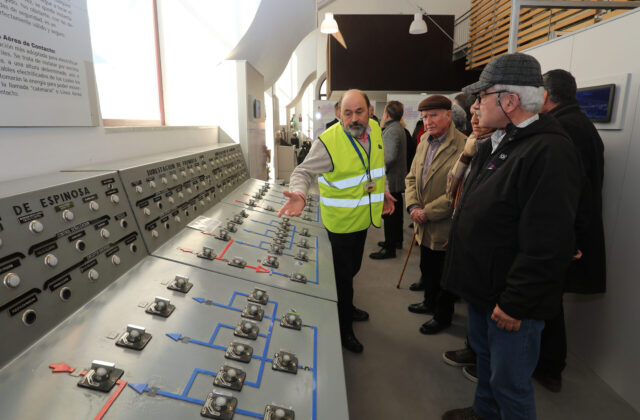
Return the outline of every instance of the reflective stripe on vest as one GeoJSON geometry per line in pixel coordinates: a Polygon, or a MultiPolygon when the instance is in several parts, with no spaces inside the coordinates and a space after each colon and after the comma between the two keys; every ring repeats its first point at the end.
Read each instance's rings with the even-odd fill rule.
{"type": "Polygon", "coordinates": [[[384,202],[384,193],[377,194],[371,194],[371,201],[370,200],[368,195],[363,197],[359,199],[342,199],[332,198],[320,197],[321,203],[327,206],[339,207],[354,208],[361,206],[370,205],[368,204],[373,203],[384,202]]]}
{"type": "MultiPolygon", "coordinates": [[[[362,184],[368,182],[368,179],[366,178],[366,174],[362,174],[362,175],[341,180],[330,182],[326,180],[324,176],[318,176],[318,182],[329,186],[334,188],[343,189],[348,188],[362,184]]],[[[370,172],[372,179],[379,178],[385,176],[385,167],[372,169],[370,172]]]]}

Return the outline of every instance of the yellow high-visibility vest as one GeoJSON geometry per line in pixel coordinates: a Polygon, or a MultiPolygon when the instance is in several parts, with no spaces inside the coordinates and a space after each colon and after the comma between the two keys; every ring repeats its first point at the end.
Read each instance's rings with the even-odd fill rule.
{"type": "Polygon", "coordinates": [[[369,133],[370,148],[369,155],[356,139],[349,137],[340,123],[333,125],[319,136],[319,140],[323,142],[332,160],[333,166],[333,171],[325,173],[318,177],[318,181],[320,193],[321,215],[324,226],[330,231],[336,233],[347,233],[359,231],[366,229],[372,224],[376,227],[380,227],[384,198],[385,176],[384,152],[381,129],[374,120],[369,120],[370,134],[369,133]],[[375,182],[375,188],[370,192],[365,192],[365,186],[370,182],[375,182]]]}

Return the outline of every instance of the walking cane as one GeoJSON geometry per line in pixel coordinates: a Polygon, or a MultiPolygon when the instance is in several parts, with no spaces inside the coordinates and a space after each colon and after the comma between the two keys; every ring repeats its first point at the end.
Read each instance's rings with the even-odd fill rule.
{"type": "Polygon", "coordinates": [[[406,259],[405,260],[403,268],[399,279],[396,288],[399,289],[401,281],[407,265],[415,240],[416,233],[414,231],[411,242],[406,259]]]}

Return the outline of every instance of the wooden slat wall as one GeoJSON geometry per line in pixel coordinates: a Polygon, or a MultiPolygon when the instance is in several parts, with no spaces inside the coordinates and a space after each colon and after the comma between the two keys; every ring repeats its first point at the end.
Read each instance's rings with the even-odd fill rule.
{"type": "MultiPolygon", "coordinates": [[[[470,30],[468,52],[466,63],[466,69],[476,69],[483,66],[496,56],[507,52],[508,48],[511,6],[511,0],[471,0],[470,30]]],[[[553,31],[566,33],[574,31],[626,12],[626,10],[566,9],[540,9],[522,8],[520,12],[520,20],[518,38],[518,52],[549,40],[553,31]]],[[[627,0],[612,0],[616,1],[629,1],[627,0]]]]}

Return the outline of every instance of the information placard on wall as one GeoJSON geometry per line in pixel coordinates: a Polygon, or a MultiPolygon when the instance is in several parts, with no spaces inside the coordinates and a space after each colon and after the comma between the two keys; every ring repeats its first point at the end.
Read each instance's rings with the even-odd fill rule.
{"type": "Polygon", "coordinates": [[[0,126],[94,126],[91,110],[87,68],[91,65],[92,57],[86,0],[0,0],[0,126]]]}

